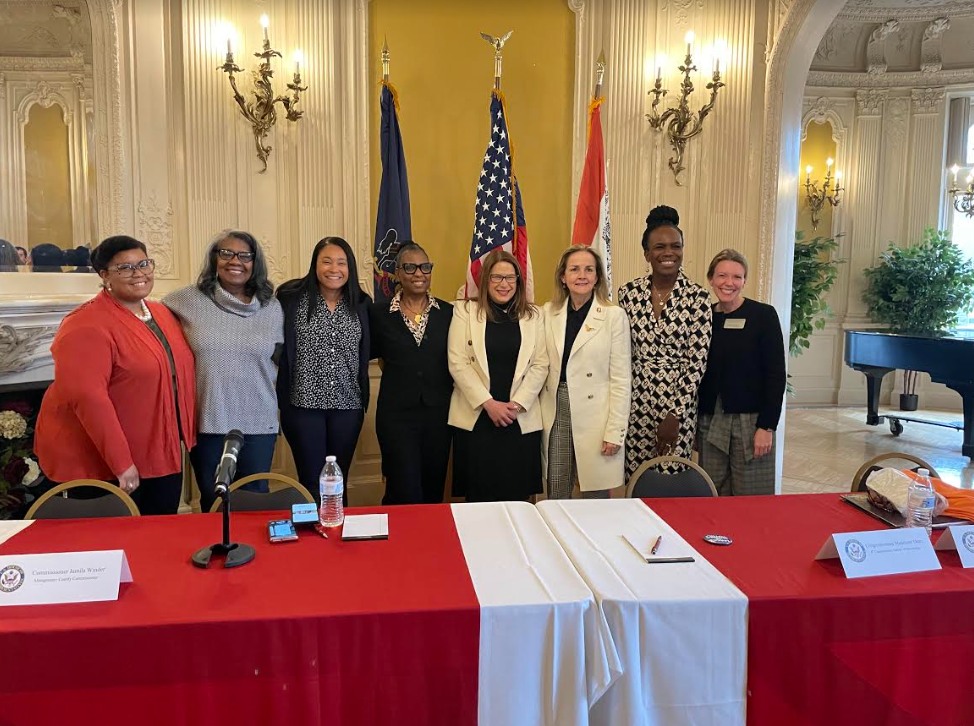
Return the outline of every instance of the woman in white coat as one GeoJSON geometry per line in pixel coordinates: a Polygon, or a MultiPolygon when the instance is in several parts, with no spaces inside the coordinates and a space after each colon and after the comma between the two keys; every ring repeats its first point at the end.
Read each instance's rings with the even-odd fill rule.
{"type": "Polygon", "coordinates": [[[541,435],[542,424],[538,396],[548,371],[542,312],[527,300],[524,281],[516,259],[506,251],[498,250],[487,255],[481,270],[478,298],[456,304],[448,336],[448,361],[454,384],[449,413],[449,424],[457,429],[454,441],[453,494],[474,501],[526,500],[542,491],[541,435]]]}
{"type": "Polygon", "coordinates": [[[543,421],[543,447],[549,499],[570,499],[577,478],[583,498],[607,498],[611,489],[624,484],[624,454],[622,450],[628,426],[631,390],[630,330],[625,312],[610,302],[602,258],[598,253],[586,246],[572,246],[563,253],[556,271],[554,297],[544,308],[546,346],[549,364],[546,384],[541,393],[541,409],[543,421]]]}

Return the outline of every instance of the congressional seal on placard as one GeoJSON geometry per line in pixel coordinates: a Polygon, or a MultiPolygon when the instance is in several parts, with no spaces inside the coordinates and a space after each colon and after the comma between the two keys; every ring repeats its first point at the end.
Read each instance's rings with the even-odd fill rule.
{"type": "Polygon", "coordinates": [[[855,539],[849,539],[845,545],[846,554],[855,562],[860,563],[866,560],[866,551],[861,542],[855,539]]]}
{"type": "Polygon", "coordinates": [[[966,532],[963,536],[961,541],[964,548],[969,552],[974,553],[974,532],[966,532]]]}
{"type": "Polygon", "coordinates": [[[21,587],[26,579],[24,571],[19,565],[9,565],[0,570],[0,592],[11,593],[15,591],[21,587]]]}

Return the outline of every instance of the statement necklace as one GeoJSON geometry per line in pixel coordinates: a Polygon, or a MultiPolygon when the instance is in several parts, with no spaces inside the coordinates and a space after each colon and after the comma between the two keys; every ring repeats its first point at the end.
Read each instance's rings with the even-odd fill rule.
{"type": "Polygon", "coordinates": [[[136,317],[141,321],[145,323],[152,319],[152,315],[150,311],[144,301],[140,301],[141,309],[141,313],[135,313],[136,317]]]}

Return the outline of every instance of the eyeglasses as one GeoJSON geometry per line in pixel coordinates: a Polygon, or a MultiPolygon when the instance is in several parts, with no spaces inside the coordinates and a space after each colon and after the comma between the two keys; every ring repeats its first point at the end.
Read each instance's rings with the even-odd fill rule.
{"type": "Polygon", "coordinates": [[[407,274],[413,274],[418,270],[425,274],[430,274],[433,269],[433,263],[429,262],[419,264],[413,263],[402,263],[397,267],[407,274]]]}
{"type": "Polygon", "coordinates": [[[490,274],[489,277],[490,282],[497,284],[504,282],[511,284],[516,284],[518,277],[516,274],[503,275],[499,274],[490,274]]]}
{"type": "Polygon", "coordinates": [[[108,267],[109,270],[113,270],[121,276],[126,277],[131,277],[135,275],[136,270],[145,274],[149,274],[154,270],[155,264],[154,259],[147,258],[135,263],[124,263],[113,265],[108,267]]]}
{"type": "Polygon", "coordinates": [[[236,257],[240,261],[244,263],[252,262],[255,257],[255,253],[248,251],[239,252],[223,248],[219,248],[216,253],[220,259],[227,261],[231,260],[236,257]]]}

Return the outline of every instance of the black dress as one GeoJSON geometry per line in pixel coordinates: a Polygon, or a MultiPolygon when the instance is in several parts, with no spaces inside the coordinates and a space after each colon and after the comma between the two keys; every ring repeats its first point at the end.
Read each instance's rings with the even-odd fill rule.
{"type": "MultiPolygon", "coordinates": [[[[506,427],[495,426],[486,411],[482,411],[472,431],[457,430],[454,443],[454,467],[453,496],[465,496],[468,502],[527,500],[531,496],[542,492],[541,431],[523,434],[517,421],[506,427]]],[[[517,320],[507,319],[504,312],[495,307],[500,322],[486,322],[485,344],[489,368],[491,397],[501,403],[510,401],[511,387],[521,343],[520,327],[517,320]]]]}

